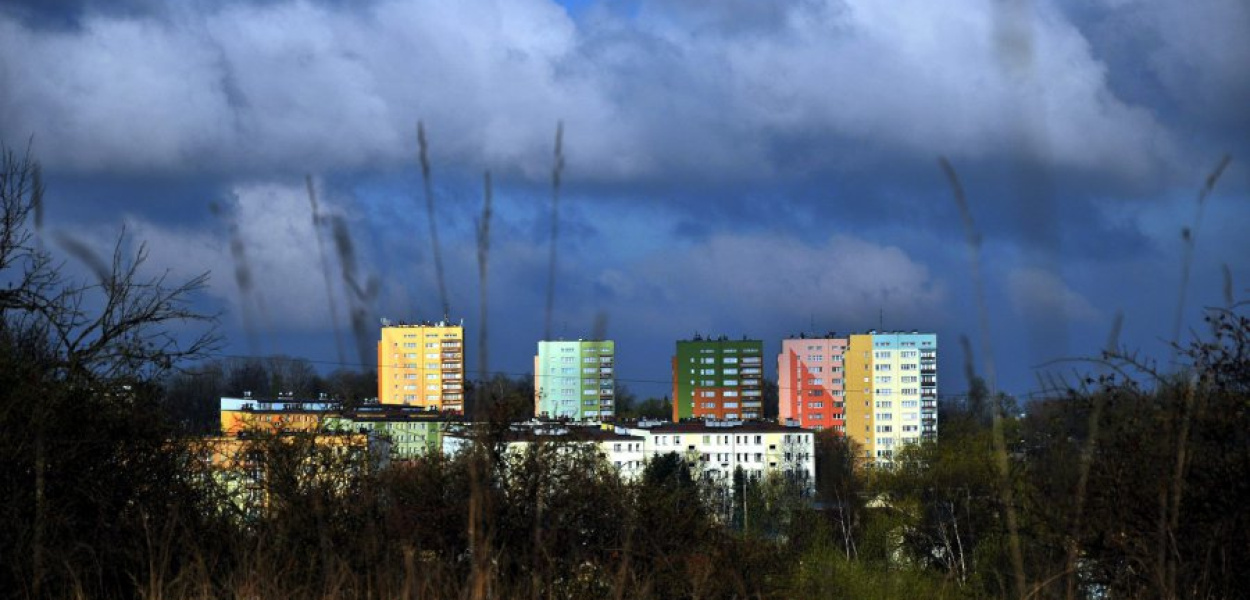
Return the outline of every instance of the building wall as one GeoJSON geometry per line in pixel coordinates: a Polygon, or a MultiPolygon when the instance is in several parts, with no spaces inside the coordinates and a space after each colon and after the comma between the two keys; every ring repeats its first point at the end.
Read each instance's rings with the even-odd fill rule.
{"type": "Polygon", "coordinates": [[[844,337],[784,339],[778,359],[779,422],[794,421],[802,427],[818,431],[828,429],[844,434],[846,429],[844,404],[846,385],[844,358],[848,342],[844,337]]]}
{"type": "Polygon", "coordinates": [[[326,431],[352,433],[368,433],[373,438],[387,441],[389,448],[389,458],[397,460],[408,460],[420,457],[432,452],[440,452],[442,448],[442,436],[447,420],[392,418],[363,418],[344,415],[335,415],[326,418],[325,427],[326,431]]]}
{"type": "Polygon", "coordinates": [[[219,413],[220,429],[223,435],[236,435],[245,432],[277,433],[282,432],[319,431],[324,418],[338,408],[337,404],[325,402],[306,402],[290,400],[269,400],[263,399],[222,397],[220,401],[219,413]]]}
{"type": "Polygon", "coordinates": [[[695,465],[695,471],[699,476],[710,480],[724,482],[731,481],[736,469],[741,468],[748,477],[759,478],[771,473],[785,474],[797,477],[813,486],[815,479],[814,448],[814,434],[810,430],[766,424],[745,423],[723,426],[710,426],[704,423],[667,424],[651,427],[618,428],[618,431],[643,438],[647,460],[668,453],[677,453],[695,465]]]}
{"type": "Polygon", "coordinates": [[[416,406],[437,411],[446,411],[463,414],[464,400],[464,354],[463,325],[442,321],[437,323],[404,324],[383,327],[378,345],[378,399],[381,404],[416,406]]]}
{"type": "Polygon", "coordinates": [[[762,342],[758,340],[730,340],[722,339],[707,339],[684,340],[676,342],[676,354],[672,359],[673,379],[672,401],[674,421],[693,418],[708,418],[718,420],[754,419],[763,417],[762,396],[762,342]]]}
{"type": "Polygon", "coordinates": [[[864,458],[888,464],[901,446],[936,436],[937,428],[936,398],[937,394],[936,367],[937,343],[936,334],[875,333],[851,336],[847,357],[847,433],[863,446],[864,458]]]}
{"type": "Polygon", "coordinates": [[[615,388],[614,363],[615,347],[613,341],[540,341],[535,359],[535,416],[547,418],[563,418],[596,421],[613,419],[615,412],[615,388]]]}

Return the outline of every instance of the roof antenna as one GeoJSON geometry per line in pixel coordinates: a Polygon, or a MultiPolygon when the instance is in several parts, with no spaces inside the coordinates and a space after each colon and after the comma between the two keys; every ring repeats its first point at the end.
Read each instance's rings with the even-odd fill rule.
{"type": "Polygon", "coordinates": [[[884,332],[883,319],[883,307],[879,307],[879,330],[884,332]]]}

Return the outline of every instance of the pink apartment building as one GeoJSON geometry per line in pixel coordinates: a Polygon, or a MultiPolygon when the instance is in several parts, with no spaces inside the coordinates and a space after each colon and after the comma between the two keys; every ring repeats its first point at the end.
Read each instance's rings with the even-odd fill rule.
{"type": "Polygon", "coordinates": [[[818,338],[801,335],[798,339],[783,339],[778,361],[779,422],[796,421],[801,427],[817,430],[829,429],[845,434],[845,375],[843,359],[848,345],[848,338],[838,338],[832,333],[826,337],[818,338]]]}

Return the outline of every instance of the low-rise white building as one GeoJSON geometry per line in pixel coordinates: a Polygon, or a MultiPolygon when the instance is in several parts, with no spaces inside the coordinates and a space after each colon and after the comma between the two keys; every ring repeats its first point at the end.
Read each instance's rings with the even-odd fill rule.
{"type": "Polygon", "coordinates": [[[771,473],[778,473],[813,486],[815,481],[814,446],[814,431],[759,421],[685,421],[677,423],[640,421],[636,423],[617,424],[616,430],[621,433],[640,437],[644,440],[647,458],[674,452],[686,458],[700,476],[710,480],[730,480],[736,469],[741,468],[747,477],[759,479],[771,473]]]}
{"type": "MultiPolygon", "coordinates": [[[[633,480],[642,474],[647,461],[661,455],[675,453],[686,459],[698,477],[711,481],[729,483],[739,467],[748,478],[761,479],[774,472],[802,483],[810,490],[815,486],[814,431],[762,421],[684,421],[679,423],[644,421],[603,424],[602,427],[537,421],[513,424],[502,438],[509,452],[523,452],[529,445],[537,443],[581,445],[593,445],[606,462],[616,467],[624,479],[633,480]]],[[[448,454],[459,453],[482,433],[479,428],[467,424],[459,429],[453,428],[443,435],[443,451],[448,454]]]]}
{"type": "MultiPolygon", "coordinates": [[[[594,425],[579,425],[556,422],[531,421],[523,423],[514,423],[503,433],[501,441],[507,445],[507,452],[520,454],[526,451],[528,447],[535,444],[566,445],[570,447],[593,447],[606,462],[615,467],[625,481],[633,480],[641,474],[645,465],[645,442],[642,437],[594,425]]],[[[451,455],[457,454],[484,435],[481,428],[467,425],[453,429],[444,434],[442,444],[444,453],[451,455]]]]}

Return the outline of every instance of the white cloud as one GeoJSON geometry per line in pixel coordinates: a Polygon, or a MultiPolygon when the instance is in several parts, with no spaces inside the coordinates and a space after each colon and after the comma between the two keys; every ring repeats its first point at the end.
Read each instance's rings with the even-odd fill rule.
{"type": "MultiPolygon", "coordinates": [[[[221,221],[200,224],[196,227],[167,226],[136,216],[125,216],[124,223],[130,241],[145,244],[149,254],[144,272],[153,275],[169,272],[170,280],[186,280],[206,272],[211,275],[206,293],[227,309],[226,320],[239,324],[251,318],[253,327],[262,331],[321,331],[331,322],[330,309],[308,199],[303,185],[274,183],[238,184],[231,189],[233,199],[225,202],[221,221]],[[241,289],[237,273],[242,265],[251,284],[241,289]],[[242,260],[237,260],[231,245],[232,235],[237,235],[242,260]],[[237,223],[237,234],[230,233],[230,222],[237,223]]],[[[347,324],[347,294],[329,229],[322,231],[341,328],[347,324]]],[[[110,225],[80,225],[67,233],[107,257],[118,231],[110,225]]],[[[356,245],[357,259],[361,273],[368,273],[366,249],[356,245]]],[[[334,203],[321,198],[323,215],[338,212],[334,203]]]]}
{"type": "Polygon", "coordinates": [[[1066,326],[1069,322],[1082,321],[1094,321],[1100,318],[1100,313],[1084,296],[1068,287],[1060,277],[1052,272],[1037,268],[1019,268],[1009,272],[1007,278],[1007,291],[1013,308],[1019,315],[1053,321],[1056,326],[1066,326]]]}
{"type": "Polygon", "coordinates": [[[912,1],[887,5],[868,0],[791,3],[761,14],[759,25],[726,18],[701,19],[699,9],[677,10],[660,2],[631,17],[604,13],[577,23],[548,0],[422,2],[381,1],[351,9],[307,3],[201,4],[136,18],[88,14],[78,30],[36,31],[0,16],[0,127],[20,137],[35,134],[41,156],[50,167],[83,170],[314,170],[413,163],[416,119],[426,119],[437,159],[477,167],[517,168],[537,179],[549,170],[552,134],[556,120],[566,120],[570,175],[615,180],[682,174],[756,177],[795,166],[774,156],[775,148],[800,141],[828,151],[801,167],[822,168],[838,161],[835,148],[870,147],[921,156],[991,157],[1018,150],[1061,166],[1141,174],[1170,152],[1169,135],[1147,111],[1121,102],[1106,88],[1104,66],[1094,59],[1079,31],[1046,3],[1014,26],[990,0],[912,1]],[[1032,61],[1002,60],[1004,22],[1027,35],[1032,61]]]}

